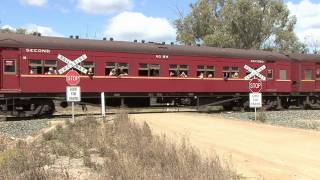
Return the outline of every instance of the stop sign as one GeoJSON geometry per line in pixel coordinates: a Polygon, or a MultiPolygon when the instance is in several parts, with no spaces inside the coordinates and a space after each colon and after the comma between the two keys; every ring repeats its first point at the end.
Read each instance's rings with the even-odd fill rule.
{"type": "Polygon", "coordinates": [[[80,76],[78,72],[74,70],[70,70],[66,75],[66,81],[69,85],[74,86],[79,84],[80,80],[80,76]]]}
{"type": "Polygon", "coordinates": [[[262,83],[259,79],[253,78],[255,79],[251,79],[249,83],[249,90],[254,93],[259,93],[261,91],[262,87],[262,83]]]}

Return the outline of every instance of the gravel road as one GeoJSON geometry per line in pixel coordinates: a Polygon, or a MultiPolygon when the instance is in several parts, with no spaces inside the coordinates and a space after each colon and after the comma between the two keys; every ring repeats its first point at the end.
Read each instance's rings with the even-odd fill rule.
{"type": "MultiPolygon", "coordinates": [[[[211,114],[187,113],[172,113],[168,114],[147,114],[131,115],[132,119],[140,123],[146,121],[149,125],[154,133],[160,134],[165,133],[168,137],[174,141],[178,141],[183,137],[188,138],[191,144],[195,146],[203,153],[209,155],[216,152],[221,158],[225,158],[231,157],[231,162],[237,170],[240,173],[249,179],[268,179],[273,180],[277,179],[281,180],[304,179],[319,179],[320,175],[319,166],[320,168],[320,132],[311,130],[275,126],[236,119],[235,116],[240,114],[235,113],[211,114]],[[231,121],[230,117],[234,118],[231,121]]],[[[276,117],[275,121],[281,121],[277,118],[299,119],[294,113],[302,113],[302,111],[298,112],[294,111],[289,118],[282,112],[272,112],[266,116],[270,119],[276,117]]],[[[311,115],[307,117],[300,116],[305,119],[312,119],[317,116],[311,115]]],[[[242,114],[247,119],[246,113],[242,114]]],[[[286,112],[289,116],[291,112],[286,112]]],[[[307,114],[301,114],[306,116],[307,114]]]]}

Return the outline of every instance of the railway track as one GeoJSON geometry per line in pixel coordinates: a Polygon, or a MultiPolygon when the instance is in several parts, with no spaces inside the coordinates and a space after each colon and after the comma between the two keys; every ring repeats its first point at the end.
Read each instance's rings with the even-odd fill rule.
{"type": "MultiPolygon", "coordinates": [[[[117,108],[111,109],[105,114],[108,115],[113,115],[122,112],[124,112],[128,114],[135,114],[154,113],[167,113],[188,112],[197,112],[197,110],[193,108],[176,108],[178,107],[171,108],[173,107],[167,108],[157,108],[150,107],[146,108],[131,108],[121,109],[117,108]]],[[[0,116],[1,120],[4,121],[13,121],[30,120],[47,119],[68,118],[72,118],[72,114],[69,112],[59,112],[59,111],[54,114],[49,116],[33,117],[22,117],[4,116],[0,116]]],[[[82,113],[77,112],[74,116],[76,117],[91,116],[101,116],[101,113],[97,112],[86,113],[80,112],[82,113]]]]}

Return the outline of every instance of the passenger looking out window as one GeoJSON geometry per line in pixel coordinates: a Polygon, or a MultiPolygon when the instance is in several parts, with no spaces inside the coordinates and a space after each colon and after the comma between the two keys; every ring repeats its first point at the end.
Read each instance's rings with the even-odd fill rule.
{"type": "Polygon", "coordinates": [[[183,70],[180,75],[180,77],[185,78],[188,76],[186,74],[183,70]]]}
{"type": "MultiPolygon", "coordinates": [[[[87,75],[89,76],[93,76],[95,73],[95,63],[91,61],[85,61],[81,63],[81,66],[85,68],[86,70],[87,68],[87,75]]],[[[77,70],[75,70],[79,72],[79,74],[85,74],[81,72],[80,72],[77,70]]]]}
{"type": "Polygon", "coordinates": [[[200,78],[206,78],[204,77],[210,78],[214,77],[215,71],[215,67],[210,65],[207,66],[203,65],[198,65],[197,72],[197,76],[200,78]]]}
{"type": "Polygon", "coordinates": [[[139,64],[139,76],[160,76],[160,65],[158,64],[139,64]]]}
{"type": "Polygon", "coordinates": [[[188,77],[189,68],[188,65],[182,65],[173,64],[169,65],[169,76],[174,77],[188,77]]]}
{"type": "Polygon", "coordinates": [[[57,69],[57,61],[55,60],[30,60],[29,63],[29,73],[32,74],[45,74],[47,75],[58,74],[57,69]]]}
{"type": "Polygon", "coordinates": [[[224,66],[223,69],[223,75],[224,79],[233,78],[239,78],[240,70],[240,68],[238,67],[234,67],[224,66]]]}
{"type": "Polygon", "coordinates": [[[128,75],[129,67],[128,63],[120,63],[111,62],[107,63],[105,70],[105,75],[112,76],[126,76],[128,75]]]}

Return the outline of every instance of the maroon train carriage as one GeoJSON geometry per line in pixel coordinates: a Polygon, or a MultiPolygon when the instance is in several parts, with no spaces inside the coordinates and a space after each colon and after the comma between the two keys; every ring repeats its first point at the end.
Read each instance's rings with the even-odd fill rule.
{"type": "MultiPolygon", "coordinates": [[[[24,35],[5,33],[0,33],[0,66],[2,66],[0,74],[0,109],[3,113],[8,111],[17,116],[44,115],[53,114],[55,107],[53,100],[65,101],[65,93],[67,84],[64,75],[56,72],[67,64],[57,59],[59,54],[73,61],[84,54],[88,57],[79,65],[93,72],[92,76],[80,72],[81,78],[82,103],[98,103],[101,91],[106,93],[106,101],[108,105],[138,105],[143,106],[168,104],[173,105],[192,105],[209,103],[220,104],[228,109],[238,107],[248,107],[248,81],[243,78],[250,73],[243,67],[246,65],[256,70],[265,64],[266,68],[260,73],[267,78],[263,82],[263,94],[264,106],[268,109],[286,108],[292,105],[315,108],[319,106],[318,98],[320,89],[320,57],[316,55],[292,54],[283,54],[275,52],[233,49],[227,49],[197,46],[167,45],[163,43],[123,42],[108,40],[92,40],[73,38],[44,37],[37,35],[24,35]]],[[[66,102],[61,103],[64,107],[66,102]]]]}

